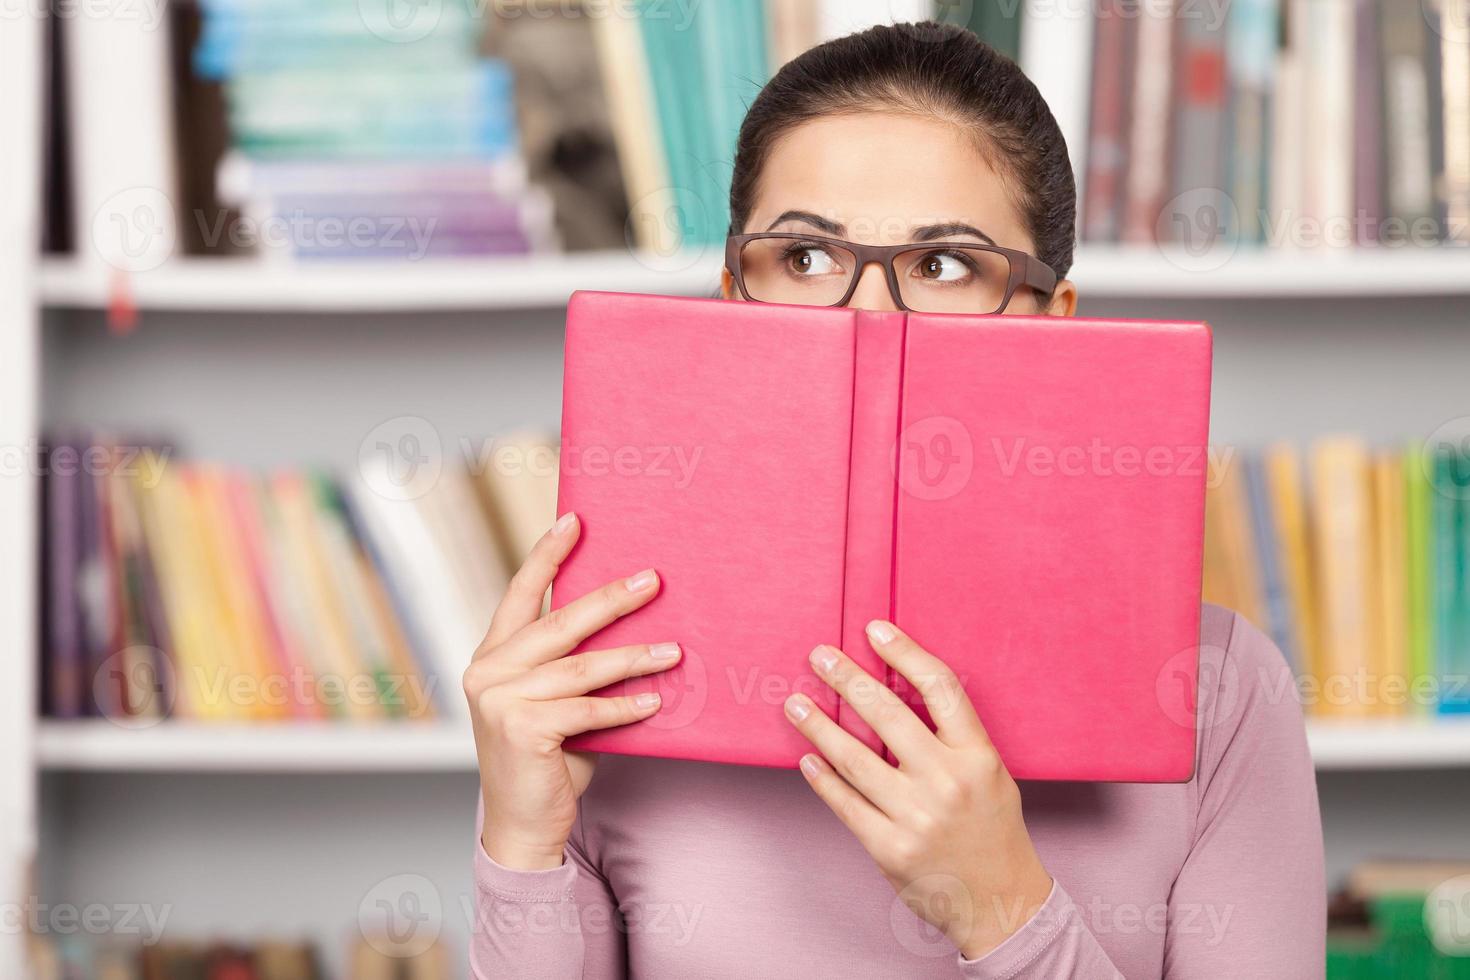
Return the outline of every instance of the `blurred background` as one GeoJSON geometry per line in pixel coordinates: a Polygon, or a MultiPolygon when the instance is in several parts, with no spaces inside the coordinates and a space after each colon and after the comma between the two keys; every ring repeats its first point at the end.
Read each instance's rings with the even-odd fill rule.
{"type": "Polygon", "coordinates": [[[718,285],[734,139],[744,109],[774,69],[813,43],[876,23],[934,18],[969,28],[1019,61],[1046,95],[1068,139],[1081,193],[1076,279],[1084,315],[1208,320],[1215,327],[1214,469],[1209,490],[1205,592],[1271,632],[1296,669],[1318,773],[1333,908],[1330,977],[1470,977],[1470,42],[1470,0],[137,0],[0,0],[0,644],[8,669],[0,694],[0,869],[5,885],[0,977],[460,978],[470,929],[475,765],[458,679],[509,571],[553,515],[563,307],[575,288],[710,296],[718,285]]]}

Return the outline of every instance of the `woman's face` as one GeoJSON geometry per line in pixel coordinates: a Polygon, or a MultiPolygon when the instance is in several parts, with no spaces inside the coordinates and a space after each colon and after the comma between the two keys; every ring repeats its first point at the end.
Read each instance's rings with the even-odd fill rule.
{"type": "MultiPolygon", "coordinates": [[[[775,145],[766,162],[745,231],[823,235],[869,245],[903,244],[927,240],[989,243],[1035,254],[1035,247],[1001,177],[986,162],[966,133],[956,126],[928,117],[876,111],[823,117],[796,126],[775,145]]],[[[1005,313],[1072,315],[1076,305],[1076,287],[1064,279],[1048,305],[1025,286],[1017,290],[1005,313]]],[[[882,269],[875,265],[865,268],[849,306],[863,309],[890,311],[896,309],[882,269]]],[[[729,271],[725,271],[725,298],[739,298],[729,271]]]]}

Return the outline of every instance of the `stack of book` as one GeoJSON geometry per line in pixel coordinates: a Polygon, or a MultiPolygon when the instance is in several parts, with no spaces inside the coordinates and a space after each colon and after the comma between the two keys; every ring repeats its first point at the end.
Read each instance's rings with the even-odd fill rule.
{"type": "Polygon", "coordinates": [[[1201,5],[1182,0],[1098,0],[1092,21],[1058,15],[1037,27],[1072,51],[1091,50],[1091,71],[1074,71],[1064,87],[1047,92],[1061,116],[1066,87],[1092,105],[1079,166],[1084,204],[1080,224],[1083,240],[1094,242],[1170,242],[1202,250],[1221,240],[1304,248],[1376,245],[1470,244],[1470,0],[1246,0],[1224,5],[1201,5]]]}
{"type": "MultiPolygon", "coordinates": [[[[103,943],[73,936],[60,941],[44,935],[31,938],[30,957],[32,980],[229,980],[325,980],[329,976],[316,949],[308,944],[265,942],[246,944],[227,942],[155,942],[140,947],[119,943],[103,943]]],[[[352,980],[447,980],[454,975],[447,950],[439,943],[426,949],[398,948],[387,940],[376,937],[357,941],[350,951],[350,970],[344,975],[352,980]]]]}
{"type": "Polygon", "coordinates": [[[550,198],[529,183],[519,151],[513,80],[506,63],[477,54],[486,20],[469,0],[456,0],[405,9],[340,0],[312,3],[205,0],[192,56],[193,72],[206,83],[222,83],[229,148],[218,164],[213,196],[238,211],[237,220],[216,232],[263,253],[301,258],[420,258],[523,253],[554,245],[550,198]]]}
{"type": "Polygon", "coordinates": [[[1470,862],[1463,860],[1372,860],[1356,866],[1329,908],[1326,975],[1329,980],[1394,980],[1411,977],[1429,980],[1470,980],[1470,862]]]}
{"type": "Polygon", "coordinates": [[[259,474],[217,465],[180,462],[169,446],[133,447],[91,437],[52,442],[43,461],[45,533],[42,550],[44,596],[42,677],[44,709],[55,718],[98,716],[132,727],[174,716],[199,721],[414,720],[466,713],[458,679],[485,630],[512,568],[553,519],[557,452],[554,443],[528,439],[500,441],[485,461],[449,466],[407,491],[368,459],[350,479],[305,470],[259,474]]]}
{"type": "Polygon", "coordinates": [[[1367,717],[1470,712],[1470,462],[1461,449],[1433,442],[1392,451],[1375,451],[1356,438],[1336,437],[1317,441],[1304,454],[1289,446],[1273,446],[1259,453],[1219,449],[1207,492],[1204,598],[1236,610],[1268,632],[1294,665],[1307,712],[1324,717],[1367,717]]]}

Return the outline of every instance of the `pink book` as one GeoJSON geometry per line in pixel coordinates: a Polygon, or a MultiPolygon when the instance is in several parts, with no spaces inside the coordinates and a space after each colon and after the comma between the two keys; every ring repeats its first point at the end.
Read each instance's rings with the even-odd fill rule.
{"type": "Polygon", "coordinates": [[[1005,763],[1017,779],[1187,781],[1193,772],[1203,510],[1212,342],[1206,324],[886,313],[582,292],[571,300],[567,323],[560,509],[580,514],[584,536],[553,588],[554,607],[642,567],[658,569],[664,589],[651,604],[593,636],[582,649],[677,640],[685,659],[668,673],[626,682],[603,693],[661,692],[664,708],[650,720],[573,739],[575,749],[791,768],[811,746],[783,718],[783,701],[795,690],[808,694],[843,726],[881,752],[877,736],[810,671],[806,656],[819,643],[835,644],[923,711],[917,696],[870,650],[862,631],[872,618],[890,618],[959,673],[1005,763]]]}

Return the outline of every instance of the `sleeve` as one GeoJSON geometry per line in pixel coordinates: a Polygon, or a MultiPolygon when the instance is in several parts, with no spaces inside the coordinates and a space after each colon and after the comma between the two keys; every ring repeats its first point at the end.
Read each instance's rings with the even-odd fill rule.
{"type": "MultiPolygon", "coordinates": [[[[1315,777],[1294,680],[1285,660],[1270,641],[1242,617],[1208,606],[1200,657],[1199,762],[1192,788],[1196,795],[1196,820],[1190,852],[1171,890],[1165,927],[1164,980],[1216,980],[1220,977],[1246,976],[1263,980],[1298,980],[1325,975],[1326,892],[1322,836],[1315,777]]],[[[1058,883],[1041,909],[1025,926],[979,960],[960,959],[961,974],[970,980],[1098,980],[1122,977],[1058,883]]]]}
{"type": "Polygon", "coordinates": [[[1047,900],[1029,921],[1000,945],[977,960],[959,959],[961,976],[969,980],[1078,980],[1122,980],[1122,976],[1086,926],[1078,909],[1059,883],[1055,882],[1047,900]]]}
{"type": "Polygon", "coordinates": [[[1247,976],[1264,980],[1296,980],[1325,975],[1326,889],[1322,832],[1315,777],[1295,682],[1288,665],[1273,643],[1243,617],[1208,608],[1206,612],[1233,617],[1225,647],[1203,645],[1200,677],[1216,682],[1201,704],[1201,761],[1195,780],[1198,804],[1194,843],[1171,893],[1167,926],[1164,976],[1170,980],[1204,980],[1224,976],[1247,976]]]}
{"type": "Polygon", "coordinates": [[[489,857],[480,841],[481,815],[476,822],[474,867],[475,919],[470,942],[470,973],[473,980],[499,980],[510,976],[522,980],[626,980],[624,925],[608,882],[596,869],[579,840],[580,820],[567,846],[563,866],[551,870],[525,871],[503,867],[489,857]]]}

